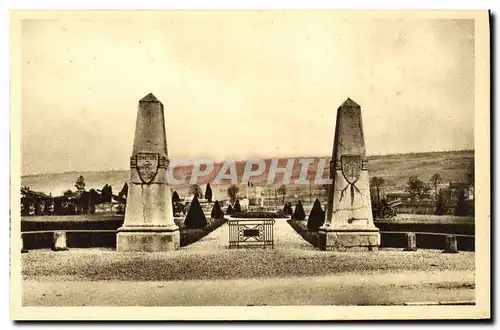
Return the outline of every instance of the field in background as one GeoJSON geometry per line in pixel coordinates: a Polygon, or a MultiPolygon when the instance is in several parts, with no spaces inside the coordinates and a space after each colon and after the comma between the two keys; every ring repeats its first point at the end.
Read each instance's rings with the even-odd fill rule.
{"type": "MultiPolygon", "coordinates": [[[[474,151],[451,151],[447,152],[418,153],[377,156],[368,157],[370,177],[376,176],[383,177],[386,181],[381,191],[386,192],[403,190],[409,177],[415,175],[427,182],[434,173],[439,173],[444,183],[452,181],[466,181],[466,168],[474,161],[474,151]]],[[[129,170],[112,170],[114,171],[71,172],[43,174],[22,176],[21,184],[33,190],[59,196],[64,191],[69,189],[74,190],[74,183],[79,175],[84,175],[87,189],[93,188],[100,189],[106,184],[112,185],[115,195],[119,192],[129,176],[129,170]]],[[[305,185],[290,185],[289,196],[293,201],[293,195],[299,193],[306,199],[310,197],[314,199],[322,196],[322,192],[316,188],[305,185]]],[[[252,181],[255,186],[263,186],[265,194],[270,201],[265,204],[274,204],[274,189],[282,184],[267,185],[264,178],[259,177],[252,181]]],[[[214,194],[214,199],[225,199],[228,183],[213,186],[214,194]]],[[[176,178],[182,177],[188,179],[192,166],[177,166],[174,172],[176,178]]],[[[189,184],[172,187],[183,197],[188,196],[189,184]]],[[[206,182],[212,180],[216,173],[215,170],[212,175],[204,179],[200,185],[204,193],[206,182]]],[[[237,162],[238,177],[240,178],[244,167],[244,161],[237,162]]],[[[300,176],[300,171],[294,169],[292,176],[292,182],[300,176]]],[[[245,194],[246,186],[240,184],[240,194],[245,194]]],[[[311,167],[310,176],[314,177],[316,170],[311,167]]],[[[221,164],[216,164],[215,169],[219,168],[221,164]]],[[[270,160],[265,160],[269,167],[270,160]]],[[[277,199],[281,202],[279,195],[277,199]]]]}

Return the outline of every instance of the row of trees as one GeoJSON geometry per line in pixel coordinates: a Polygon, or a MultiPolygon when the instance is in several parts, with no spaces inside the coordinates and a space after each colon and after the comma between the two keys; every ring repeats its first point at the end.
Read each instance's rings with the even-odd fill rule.
{"type": "MultiPolygon", "coordinates": [[[[227,195],[233,205],[238,199],[239,188],[237,185],[233,184],[227,188],[227,195]]],[[[196,184],[192,184],[189,189],[189,194],[201,200],[203,197],[202,189],[196,184]]],[[[205,191],[205,198],[210,202],[212,201],[213,195],[210,183],[207,183],[205,191]]],[[[283,203],[284,203],[287,190],[285,185],[281,185],[278,190],[278,192],[283,198],[283,203]]]]}
{"type": "MultiPolygon", "coordinates": [[[[80,175],[75,182],[75,186],[76,190],[74,192],[70,190],[66,190],[63,194],[65,196],[69,196],[80,195],[87,190],[85,189],[86,183],[83,175],[80,175]]],[[[113,198],[113,190],[111,185],[105,184],[101,190],[101,195],[100,202],[111,202],[113,198]]],[[[119,197],[126,198],[128,194],[128,184],[125,182],[122,188],[118,195],[119,197]]]]}
{"type": "MultiPolygon", "coordinates": [[[[411,194],[412,197],[420,201],[430,198],[430,192],[434,190],[434,200],[436,204],[435,211],[435,215],[442,215],[446,214],[451,206],[451,189],[438,189],[439,185],[442,181],[442,177],[436,172],[430,179],[428,183],[421,180],[416,176],[410,176],[406,185],[405,191],[411,194]]],[[[459,190],[458,199],[454,209],[454,215],[461,216],[467,215],[470,211],[465,197],[465,193],[463,190],[459,190]]],[[[383,186],[385,182],[384,178],[380,177],[372,177],[370,181],[370,186],[373,187],[376,193],[376,198],[377,204],[381,204],[380,194],[381,186],[383,186]]],[[[468,169],[468,182],[473,179],[473,167],[468,169]]]]}
{"type": "MultiPolygon", "coordinates": [[[[434,196],[438,196],[438,186],[442,180],[441,176],[437,173],[430,178],[429,183],[427,183],[419,179],[418,176],[410,176],[407,182],[405,190],[413,196],[419,200],[422,200],[430,197],[430,192],[433,187],[435,193],[434,196]]],[[[374,188],[376,193],[377,203],[380,204],[381,202],[380,194],[381,188],[385,183],[385,178],[375,176],[370,179],[370,186],[374,188]]]]}
{"type": "MultiPolygon", "coordinates": [[[[203,198],[203,194],[201,189],[198,184],[194,184],[190,186],[189,191],[190,195],[192,195],[196,198],[201,199],[203,198]]],[[[206,199],[210,202],[212,202],[213,194],[212,189],[210,185],[210,183],[207,183],[205,190],[205,199],[206,199]]]]}
{"type": "MultiPolygon", "coordinates": [[[[440,191],[438,191],[439,184],[442,183],[443,180],[439,173],[434,173],[431,177],[427,183],[419,179],[418,176],[410,176],[408,181],[406,185],[406,191],[411,194],[419,200],[422,200],[430,197],[430,191],[434,190],[434,199],[437,201],[439,198],[440,191]]],[[[381,201],[380,196],[380,192],[381,188],[385,183],[384,178],[375,176],[370,179],[370,187],[374,188],[376,193],[377,201],[379,204],[381,201]]],[[[474,162],[471,162],[465,170],[465,175],[466,181],[468,185],[474,185],[475,175],[475,169],[474,162]]]]}
{"type": "MultiPolygon", "coordinates": [[[[228,187],[227,191],[227,195],[230,199],[232,204],[234,204],[237,199],[238,191],[239,193],[239,188],[238,186],[233,184],[228,187]]],[[[284,205],[285,202],[285,196],[286,198],[287,190],[286,185],[282,184],[277,190],[277,193],[282,196],[282,201],[284,205]]]]}

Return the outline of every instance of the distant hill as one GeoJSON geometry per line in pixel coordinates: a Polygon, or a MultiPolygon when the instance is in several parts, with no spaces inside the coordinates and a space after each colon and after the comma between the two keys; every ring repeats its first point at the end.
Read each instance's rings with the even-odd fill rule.
{"type": "MultiPolygon", "coordinates": [[[[434,173],[439,173],[445,183],[451,181],[464,181],[467,167],[474,162],[474,151],[451,151],[445,152],[399,154],[368,157],[368,162],[370,176],[379,176],[385,179],[384,191],[403,190],[410,175],[417,175],[421,180],[428,181],[434,173]]],[[[110,171],[68,172],[62,173],[42,174],[22,176],[21,185],[30,187],[32,190],[59,195],[64,191],[69,189],[74,190],[74,184],[79,174],[84,176],[87,188],[101,189],[105,184],[111,184],[114,193],[118,193],[129,176],[129,170],[114,170],[110,171]]],[[[174,173],[175,178],[183,178],[188,182],[193,165],[184,165],[175,168],[174,173]]],[[[215,169],[209,177],[204,177],[200,184],[204,192],[205,182],[213,180],[222,164],[215,164],[215,169]]],[[[267,173],[259,177],[252,178],[252,182],[256,185],[266,185],[267,173]]],[[[244,170],[245,161],[237,161],[236,166],[239,180],[244,170]]],[[[300,177],[300,167],[297,163],[292,172],[292,182],[300,177]]],[[[172,188],[183,194],[187,193],[189,183],[172,188]]],[[[308,179],[312,180],[316,174],[316,166],[310,167],[308,179]]],[[[221,183],[220,187],[214,187],[216,191],[223,190],[230,183],[227,179],[221,183]]],[[[328,176],[329,156],[325,166],[324,177],[328,176]]],[[[279,161],[279,167],[285,167],[286,158],[279,161]]],[[[309,157],[315,160],[317,166],[320,157],[309,157]]],[[[267,158],[266,163],[268,169],[272,160],[267,158]]]]}

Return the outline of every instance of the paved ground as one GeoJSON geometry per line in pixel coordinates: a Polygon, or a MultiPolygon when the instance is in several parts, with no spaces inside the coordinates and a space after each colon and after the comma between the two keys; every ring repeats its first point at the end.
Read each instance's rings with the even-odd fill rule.
{"type": "Polygon", "coordinates": [[[225,224],[198,242],[171,253],[117,253],[113,250],[97,249],[74,249],[63,252],[54,252],[46,250],[32,251],[23,255],[23,302],[27,305],[264,305],[296,304],[399,304],[408,301],[449,300],[474,300],[474,253],[445,254],[435,250],[420,250],[416,252],[407,252],[395,249],[385,249],[378,252],[349,253],[318,251],[301,238],[285,221],[277,221],[275,228],[275,249],[247,249],[231,250],[227,248],[228,228],[225,224]]]}

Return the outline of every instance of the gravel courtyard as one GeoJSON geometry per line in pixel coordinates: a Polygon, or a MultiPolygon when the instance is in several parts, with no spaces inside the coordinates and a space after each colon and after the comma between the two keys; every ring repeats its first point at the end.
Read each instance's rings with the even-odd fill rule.
{"type": "Polygon", "coordinates": [[[124,303],[123,296],[128,296],[126,303],[145,305],[191,305],[216,304],[225,305],[229,302],[236,305],[293,303],[300,304],[391,304],[430,299],[453,300],[474,300],[474,252],[446,254],[436,250],[423,250],[408,252],[396,249],[383,249],[378,252],[361,252],[351,253],[319,251],[300,237],[285,221],[277,221],[275,227],[275,248],[228,249],[228,224],[224,225],[197,242],[171,253],[119,253],[109,249],[74,249],[62,252],[55,252],[47,250],[35,250],[22,255],[23,301],[25,305],[119,305],[124,303]],[[320,293],[329,288],[329,294],[320,293]]]}

